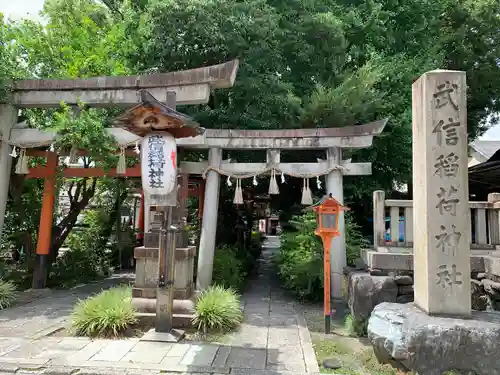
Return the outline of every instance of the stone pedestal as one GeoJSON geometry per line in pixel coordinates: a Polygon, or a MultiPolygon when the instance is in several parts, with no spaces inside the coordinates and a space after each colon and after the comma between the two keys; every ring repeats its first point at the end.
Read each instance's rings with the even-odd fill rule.
{"type": "MultiPolygon", "coordinates": [[[[176,247],[175,254],[173,320],[174,327],[180,328],[189,325],[194,311],[194,261],[197,247],[188,245],[187,233],[184,229],[186,225],[187,209],[187,175],[180,176],[181,186],[178,202],[178,206],[172,210],[172,222],[178,229],[175,240],[176,247]]],[[[144,246],[135,248],[134,255],[136,262],[136,277],[134,286],[132,290],[132,303],[139,313],[141,318],[154,319],[157,314],[157,300],[159,280],[159,261],[160,231],[164,217],[163,212],[154,210],[146,213],[149,219],[147,228],[148,232],[144,234],[144,246]]]]}
{"type": "Polygon", "coordinates": [[[371,342],[378,360],[383,363],[389,363],[404,370],[412,370],[424,375],[441,375],[448,370],[455,370],[464,373],[472,372],[477,375],[500,375],[499,357],[500,353],[500,313],[494,312],[474,312],[470,319],[458,319],[430,316],[411,304],[383,303],[375,307],[368,324],[368,337],[371,342]]]}
{"type": "MultiPolygon", "coordinates": [[[[158,285],[158,248],[137,247],[134,252],[134,256],[136,260],[136,278],[133,290],[133,297],[144,298],[156,298],[156,289],[158,285]]],[[[196,251],[194,245],[189,247],[177,248],[175,256],[175,290],[174,299],[190,299],[193,293],[193,281],[194,259],[196,251]]]]}
{"type": "Polygon", "coordinates": [[[466,105],[466,87],[465,72],[439,70],[425,73],[412,86],[413,146],[413,177],[414,195],[413,199],[414,233],[418,234],[414,238],[415,304],[428,313],[455,316],[469,316],[471,312],[470,289],[470,239],[468,196],[468,176],[467,169],[468,157],[466,105]]]}

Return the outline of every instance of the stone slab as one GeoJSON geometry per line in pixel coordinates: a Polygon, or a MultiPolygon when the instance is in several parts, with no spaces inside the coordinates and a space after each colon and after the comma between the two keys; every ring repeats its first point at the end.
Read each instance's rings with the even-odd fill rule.
{"type": "Polygon", "coordinates": [[[112,370],[112,373],[115,374],[120,371],[139,370],[143,371],[150,370],[154,370],[163,374],[170,372],[181,373],[215,373],[228,374],[231,370],[228,368],[223,368],[207,366],[183,365],[177,363],[165,361],[169,357],[165,357],[163,361],[159,364],[149,363],[134,363],[118,361],[73,361],[66,359],[57,359],[50,362],[50,366],[80,369],[79,374],[85,373],[85,369],[90,369],[94,371],[99,371],[98,374],[104,369],[112,370]]]}
{"type": "Polygon", "coordinates": [[[182,359],[180,363],[182,365],[210,366],[214,360],[218,351],[219,347],[218,345],[210,345],[192,345],[182,359]]]}
{"type": "Polygon", "coordinates": [[[227,364],[227,360],[231,351],[231,347],[229,346],[219,346],[219,350],[218,350],[213,362],[212,361],[212,366],[217,367],[225,367],[227,364]]]}
{"type": "MultiPolygon", "coordinates": [[[[362,252],[363,259],[370,268],[375,269],[392,271],[393,270],[403,270],[414,271],[414,265],[413,254],[407,253],[386,253],[366,250],[368,251],[362,252]]],[[[471,255],[470,260],[471,268],[471,272],[485,272],[485,260],[483,259],[490,257],[487,255],[471,255]]],[[[500,274],[500,267],[498,271],[500,274]]]]}
{"type": "Polygon", "coordinates": [[[179,343],[172,346],[172,347],[168,352],[166,358],[170,357],[181,358],[188,352],[191,346],[188,344],[179,343]]]}
{"type": "Polygon", "coordinates": [[[89,360],[93,361],[118,362],[137,344],[138,340],[123,340],[121,341],[111,341],[106,345],[96,354],[89,360]]]}
{"type": "Polygon", "coordinates": [[[265,369],[266,365],[266,361],[267,355],[266,349],[241,348],[237,347],[233,347],[231,351],[227,360],[227,366],[234,368],[265,369]]]}
{"type": "Polygon", "coordinates": [[[121,362],[136,363],[148,363],[159,364],[163,360],[167,353],[168,349],[162,351],[160,350],[150,350],[146,352],[140,351],[133,351],[129,352],[120,360],[121,362]]]}
{"type": "Polygon", "coordinates": [[[176,343],[180,341],[184,336],[184,331],[177,329],[171,329],[170,332],[158,332],[154,330],[156,329],[152,329],[146,333],[140,340],[145,342],[149,341],[153,342],[176,343]]]}
{"type": "Polygon", "coordinates": [[[375,308],[369,320],[368,329],[368,337],[372,344],[378,359],[384,363],[391,363],[427,375],[440,375],[446,371],[452,369],[464,372],[471,371],[478,375],[500,375],[499,359],[500,355],[500,313],[494,312],[473,312],[471,319],[460,319],[430,316],[411,304],[404,304],[382,303],[375,308]]]}
{"type": "Polygon", "coordinates": [[[85,347],[69,356],[70,359],[76,361],[84,361],[88,360],[94,356],[104,348],[108,344],[108,340],[95,340],[88,343],[85,347]]]}

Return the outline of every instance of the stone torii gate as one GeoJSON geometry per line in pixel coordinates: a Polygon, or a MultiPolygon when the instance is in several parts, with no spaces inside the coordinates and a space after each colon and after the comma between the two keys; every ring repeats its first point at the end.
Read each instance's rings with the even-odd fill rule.
{"type": "MultiPolygon", "coordinates": [[[[197,289],[202,290],[211,284],[212,276],[220,181],[220,175],[237,177],[243,174],[262,174],[274,169],[295,177],[306,178],[313,176],[326,175],[326,190],[343,204],[343,175],[371,175],[371,163],[351,163],[342,159],[342,149],[358,149],[372,146],[373,137],[383,132],[387,119],[366,124],[337,128],[250,131],[208,129],[199,137],[178,139],[178,148],[209,150],[208,162],[180,162],[178,173],[204,175],[206,179],[201,237],[198,253],[198,266],[197,289]],[[326,150],[326,159],[314,163],[280,163],[280,150],[326,150]],[[222,160],[223,149],[230,150],[268,150],[266,163],[232,163],[222,160]]],[[[195,104],[208,102],[211,89],[231,87],[234,82],[239,61],[235,60],[219,65],[180,72],[146,76],[118,77],[105,77],[71,80],[25,80],[14,83],[12,103],[0,105],[0,119],[2,142],[0,153],[0,231],[3,224],[12,161],[9,155],[12,144],[20,148],[49,147],[54,141],[57,134],[36,129],[22,129],[15,126],[18,108],[41,108],[58,107],[61,101],[73,106],[80,101],[92,107],[129,107],[140,103],[139,90],[146,90],[160,101],[168,103],[174,96],[176,104],[195,104]]],[[[332,241],[332,297],[341,298],[341,275],[346,262],[344,220],[343,215],[339,219],[339,230],[343,234],[332,241]]],[[[140,141],[140,137],[121,128],[109,128],[109,132],[123,149],[140,141]]],[[[36,254],[48,254],[49,242],[40,234],[36,254]]],[[[140,177],[140,165],[126,170],[125,177],[140,177]]],[[[52,214],[44,225],[49,232],[52,225],[52,214]]],[[[149,215],[145,214],[145,232],[149,231],[149,215]]],[[[145,201],[145,212],[150,212],[149,204],[145,201]]],[[[116,175],[117,170],[112,170],[109,175],[116,175]]],[[[134,155],[131,149],[126,155],[134,155]]]]}
{"type": "MultiPolygon", "coordinates": [[[[278,170],[287,175],[302,178],[309,176],[326,175],[326,191],[343,204],[343,176],[371,175],[371,163],[352,163],[342,159],[342,150],[366,148],[372,146],[373,138],[381,133],[387,123],[385,119],[366,124],[336,128],[298,129],[288,130],[223,130],[207,129],[203,136],[179,140],[178,146],[196,149],[209,149],[208,161],[198,162],[181,162],[181,173],[206,175],[206,182],[201,236],[198,254],[197,289],[202,290],[211,285],[215,245],[220,179],[220,174],[237,178],[240,175],[262,174],[272,170],[278,170]],[[326,160],[319,160],[315,163],[280,163],[280,150],[293,150],[326,150],[326,160]],[[222,152],[224,150],[267,150],[266,163],[232,163],[222,160],[222,152]]],[[[342,297],[341,289],[343,269],[346,265],[344,218],[343,213],[339,218],[339,230],[342,235],[332,240],[331,250],[332,272],[332,296],[337,299],[342,297]]]]}

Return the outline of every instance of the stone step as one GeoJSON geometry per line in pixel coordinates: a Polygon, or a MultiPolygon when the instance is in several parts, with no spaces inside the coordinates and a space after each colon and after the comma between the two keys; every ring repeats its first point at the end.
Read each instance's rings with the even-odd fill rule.
{"type": "MultiPolygon", "coordinates": [[[[195,314],[181,314],[173,313],[173,324],[174,328],[186,328],[192,326],[192,320],[195,314]]],[[[154,326],[156,318],[156,313],[136,313],[135,315],[139,322],[139,325],[144,326],[154,326]]]]}

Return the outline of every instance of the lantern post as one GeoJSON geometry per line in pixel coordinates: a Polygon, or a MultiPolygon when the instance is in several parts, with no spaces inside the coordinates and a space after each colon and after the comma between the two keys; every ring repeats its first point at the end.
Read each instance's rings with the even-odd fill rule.
{"type": "Polygon", "coordinates": [[[321,237],[324,250],[324,329],[326,334],[329,334],[331,330],[331,316],[332,312],[331,305],[331,270],[330,249],[333,238],[339,236],[338,226],[339,214],[340,212],[349,210],[348,208],[342,205],[336,200],[331,195],[322,201],[319,205],[315,207],[317,227],[314,234],[321,237]]]}
{"type": "MultiPolygon", "coordinates": [[[[136,139],[136,149],[140,141],[142,187],[144,196],[146,215],[150,214],[149,207],[154,207],[156,212],[161,213],[162,219],[158,229],[149,228],[148,238],[155,239],[156,245],[147,245],[158,248],[158,284],[156,294],[156,310],[155,329],[144,336],[142,340],[155,341],[177,342],[184,336],[184,332],[173,328],[173,304],[175,284],[175,259],[177,224],[180,218],[176,214],[183,209],[173,210],[179,205],[178,198],[177,167],[179,160],[176,143],[176,138],[194,137],[204,133],[204,129],[189,117],[175,110],[176,100],[174,92],[167,92],[167,104],[157,101],[147,90],[140,90],[141,103],[127,111],[116,119],[114,123],[141,138],[136,139]]],[[[117,174],[125,174],[126,164],[124,147],[122,146],[117,174]]]]}

